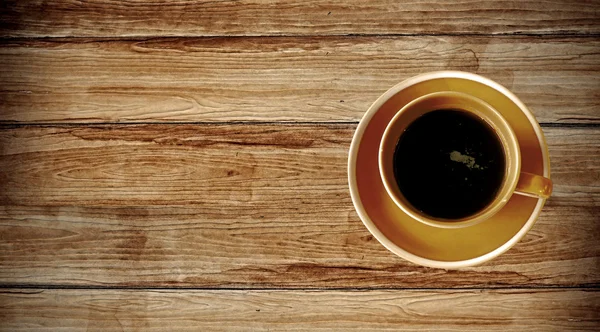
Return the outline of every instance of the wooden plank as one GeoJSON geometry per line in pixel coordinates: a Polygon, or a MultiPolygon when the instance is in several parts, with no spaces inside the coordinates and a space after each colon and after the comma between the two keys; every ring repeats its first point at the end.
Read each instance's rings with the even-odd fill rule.
{"type": "Polygon", "coordinates": [[[349,196],[346,168],[348,146],[354,129],[353,125],[263,125],[113,125],[86,127],[72,126],[57,127],[27,126],[0,130],[0,210],[0,285],[77,285],[155,287],[451,287],[568,286],[592,286],[600,284],[599,208],[600,190],[600,129],[546,128],[554,170],[555,192],[534,228],[514,249],[483,266],[454,271],[418,267],[396,257],[381,246],[368,232],[356,215],[349,196]]]}
{"type": "Polygon", "coordinates": [[[0,36],[24,36],[28,37],[53,36],[166,36],[328,34],[446,34],[555,33],[568,34],[579,33],[588,34],[600,32],[600,2],[591,0],[578,2],[576,6],[569,0],[539,2],[530,0],[520,1],[405,1],[400,2],[391,0],[369,1],[354,0],[276,1],[253,0],[243,1],[171,1],[157,0],[135,1],[114,1],[92,0],[81,2],[62,0],[39,1],[35,0],[4,1],[0,14],[0,36]]]}
{"type": "Polygon", "coordinates": [[[402,80],[423,72],[451,69],[475,72],[492,78],[515,92],[532,110],[541,123],[600,123],[600,40],[593,38],[433,36],[419,37],[352,37],[211,38],[176,38],[141,40],[26,40],[6,41],[0,48],[3,67],[0,73],[0,121],[37,123],[60,122],[97,122],[282,121],[358,121],[371,104],[386,90],[402,80]]]}
{"type": "Polygon", "coordinates": [[[529,331],[597,331],[600,326],[600,292],[593,290],[578,289],[534,290],[439,290],[314,291],[160,290],[50,290],[16,289],[1,291],[0,298],[1,331],[44,331],[48,330],[91,331],[121,330],[132,331],[196,330],[225,331],[308,330],[379,331],[433,330],[456,331],[504,331],[508,330],[529,331]]]}

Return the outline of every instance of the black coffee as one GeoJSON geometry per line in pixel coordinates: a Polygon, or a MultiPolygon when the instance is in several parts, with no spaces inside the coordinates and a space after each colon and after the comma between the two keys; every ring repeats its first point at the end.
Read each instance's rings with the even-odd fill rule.
{"type": "Polygon", "coordinates": [[[471,114],[458,110],[437,110],[425,114],[410,124],[400,138],[394,154],[394,172],[399,188],[409,203],[425,214],[435,218],[457,219],[471,216],[486,207],[495,197],[503,180],[505,169],[505,161],[503,148],[496,133],[487,123],[471,114]]]}

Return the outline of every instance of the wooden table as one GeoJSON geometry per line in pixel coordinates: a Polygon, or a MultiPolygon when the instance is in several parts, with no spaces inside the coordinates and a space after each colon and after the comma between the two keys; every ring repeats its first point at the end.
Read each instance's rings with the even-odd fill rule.
{"type": "Polygon", "coordinates": [[[137,331],[194,330],[471,330],[600,330],[600,3],[596,1],[413,1],[191,1],[25,0],[1,2],[0,10],[0,330],[114,330],[137,331]],[[555,190],[533,230],[510,251],[485,265],[453,271],[420,267],[392,255],[369,234],[353,209],[347,183],[347,154],[353,132],[368,106],[389,87],[415,74],[442,69],[464,70],[488,76],[514,91],[531,109],[543,127],[549,146],[555,190]]]}

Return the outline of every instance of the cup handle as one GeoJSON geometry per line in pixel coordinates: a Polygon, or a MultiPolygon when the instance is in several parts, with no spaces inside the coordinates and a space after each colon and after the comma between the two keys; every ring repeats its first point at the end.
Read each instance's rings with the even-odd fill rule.
{"type": "Polygon", "coordinates": [[[542,198],[546,199],[550,197],[553,188],[553,184],[551,180],[542,176],[530,173],[525,172],[521,172],[519,178],[515,191],[518,194],[536,198],[542,198]]]}

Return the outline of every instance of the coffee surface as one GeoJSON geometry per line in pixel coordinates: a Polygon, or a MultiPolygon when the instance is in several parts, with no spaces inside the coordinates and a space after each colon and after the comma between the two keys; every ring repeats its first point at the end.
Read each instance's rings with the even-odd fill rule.
{"type": "Polygon", "coordinates": [[[503,181],[505,170],[505,159],[502,145],[496,133],[486,122],[470,113],[458,110],[436,110],[425,114],[409,125],[398,141],[394,154],[394,174],[400,190],[408,202],[421,212],[434,218],[459,219],[473,215],[485,208],[495,197],[503,181]]]}

